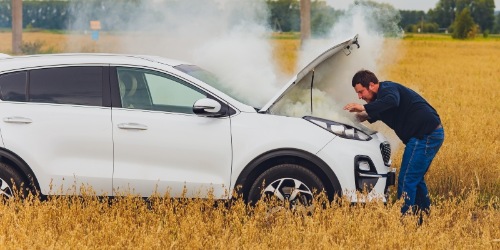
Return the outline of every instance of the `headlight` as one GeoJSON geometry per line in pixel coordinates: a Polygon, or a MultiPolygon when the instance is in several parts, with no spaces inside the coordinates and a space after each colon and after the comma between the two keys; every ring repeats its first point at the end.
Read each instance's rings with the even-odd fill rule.
{"type": "Polygon", "coordinates": [[[372,138],[371,136],[351,126],[336,122],[320,118],[313,117],[309,116],[306,116],[303,118],[343,138],[350,139],[365,141],[371,140],[372,138]]]}

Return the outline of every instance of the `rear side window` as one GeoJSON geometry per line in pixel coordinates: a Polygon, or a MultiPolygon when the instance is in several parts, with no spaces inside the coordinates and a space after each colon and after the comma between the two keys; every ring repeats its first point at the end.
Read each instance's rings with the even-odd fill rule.
{"type": "Polygon", "coordinates": [[[20,101],[22,102],[26,101],[26,88],[27,72],[23,70],[22,72],[18,72],[5,74],[0,76],[0,99],[4,101],[20,101]]]}
{"type": "Polygon", "coordinates": [[[103,71],[102,67],[90,66],[85,67],[66,67],[30,70],[29,98],[29,102],[35,102],[83,105],[96,106],[102,106],[102,85],[103,71]]]}

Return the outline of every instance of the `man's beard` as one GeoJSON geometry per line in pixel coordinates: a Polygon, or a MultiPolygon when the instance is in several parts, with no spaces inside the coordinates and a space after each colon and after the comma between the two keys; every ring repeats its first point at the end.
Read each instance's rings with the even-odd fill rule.
{"type": "Polygon", "coordinates": [[[376,100],[377,98],[377,93],[373,92],[370,93],[372,93],[372,97],[369,99],[365,99],[366,104],[367,103],[370,103],[376,100]]]}

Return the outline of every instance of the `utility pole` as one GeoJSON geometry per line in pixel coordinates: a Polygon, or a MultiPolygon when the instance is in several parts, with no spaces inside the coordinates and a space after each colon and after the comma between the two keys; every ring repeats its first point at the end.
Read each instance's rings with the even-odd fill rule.
{"type": "Polygon", "coordinates": [[[421,16],[421,32],[424,33],[423,26],[424,21],[423,20],[423,16],[421,16]]]}
{"type": "Polygon", "coordinates": [[[21,49],[20,49],[22,41],[22,0],[12,0],[12,50],[13,54],[19,54],[21,53],[21,49]]]}
{"type": "Polygon", "coordinates": [[[304,44],[305,40],[309,39],[311,34],[310,16],[311,10],[311,1],[309,0],[300,0],[300,10],[301,30],[301,46],[304,44]]]}

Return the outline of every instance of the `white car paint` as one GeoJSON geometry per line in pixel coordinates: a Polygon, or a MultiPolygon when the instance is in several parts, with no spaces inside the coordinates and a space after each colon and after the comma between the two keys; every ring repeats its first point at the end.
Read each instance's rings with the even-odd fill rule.
{"type": "Polygon", "coordinates": [[[329,142],[336,136],[303,119],[298,118],[255,113],[243,113],[232,118],[233,148],[234,161],[233,168],[232,180],[236,180],[243,169],[250,162],[262,154],[274,150],[291,148],[307,152],[312,154],[316,154],[329,142]]]}
{"type": "MultiPolygon", "coordinates": [[[[111,195],[112,187],[110,180],[113,172],[113,152],[111,120],[111,109],[102,107],[75,106],[51,104],[8,102],[0,102],[1,132],[6,148],[16,154],[28,164],[35,173],[40,185],[42,194],[46,194],[69,190],[73,191],[73,186],[90,185],[98,193],[111,195]]],[[[74,190],[79,193],[79,188],[74,190]]]]}
{"type": "Polygon", "coordinates": [[[68,188],[76,183],[76,191],[82,184],[91,186],[99,194],[117,195],[129,192],[148,197],[155,192],[169,191],[172,196],[203,197],[209,189],[218,198],[228,198],[242,174],[259,156],[275,150],[292,149],[315,156],[329,167],[337,177],[343,193],[353,201],[362,201],[357,198],[354,165],[355,156],[363,155],[370,158],[380,178],[368,198],[384,198],[387,174],[392,170],[382,160],[380,144],[386,140],[380,134],[372,134],[371,140],[365,141],[343,138],[303,118],[269,114],[269,110],[298,82],[323,61],[338,53],[357,41],[355,37],[327,51],[301,71],[267,104],[258,112],[252,107],[234,99],[204,82],[176,69],[183,62],[152,56],[115,55],[109,54],[71,54],[0,58],[0,74],[47,67],[90,66],[131,67],[150,70],[175,77],[212,96],[221,103],[227,104],[234,112],[229,116],[219,117],[114,107],[94,107],[75,105],[0,101],[0,131],[3,141],[2,148],[14,153],[30,167],[39,183],[42,194],[50,194],[54,188],[68,188]]]}
{"type": "Polygon", "coordinates": [[[184,185],[188,192],[188,196],[196,196],[198,192],[206,192],[207,188],[213,188],[215,196],[222,197],[229,187],[231,168],[231,130],[229,118],[212,118],[186,114],[179,114],[155,111],[130,110],[126,109],[113,109],[114,166],[113,185],[116,191],[132,191],[143,196],[149,196],[155,191],[163,193],[169,188],[172,196],[181,196],[184,185]],[[121,129],[117,126],[124,123],[133,123],[143,125],[147,129],[121,129]],[[135,190],[128,190],[129,187],[135,190]]]}

